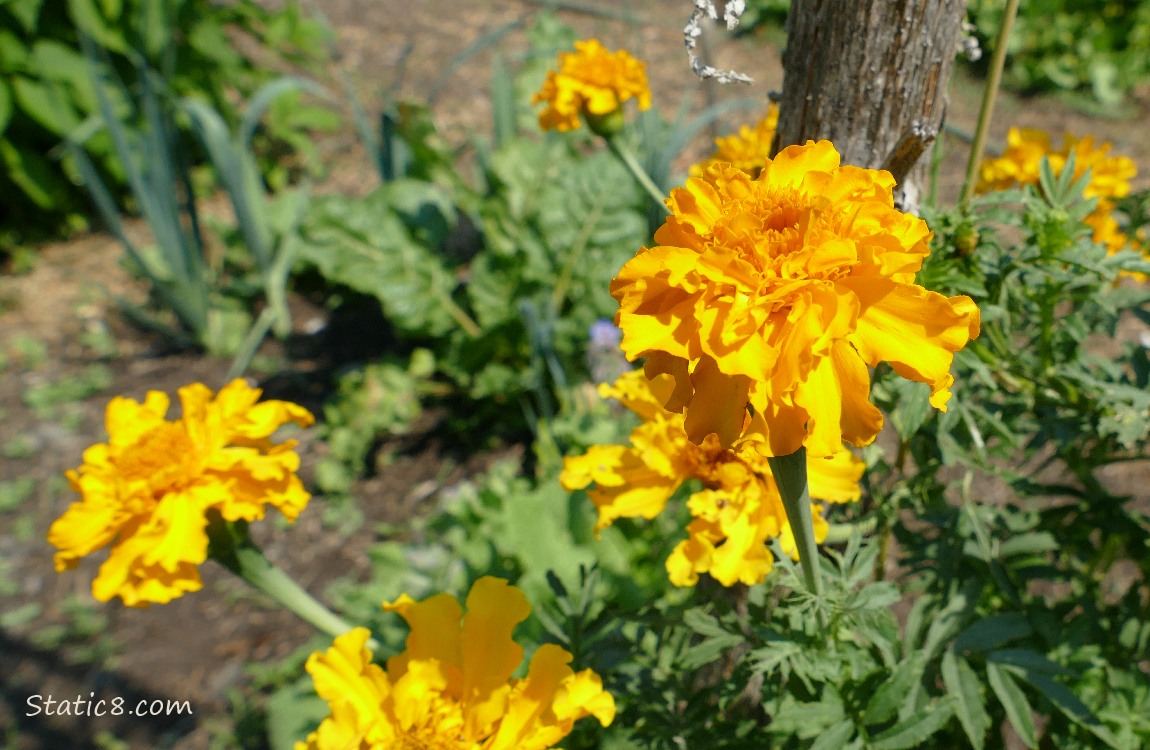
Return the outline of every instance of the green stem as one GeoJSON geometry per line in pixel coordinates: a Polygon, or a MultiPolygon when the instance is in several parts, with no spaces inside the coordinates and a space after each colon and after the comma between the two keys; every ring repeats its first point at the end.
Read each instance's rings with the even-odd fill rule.
{"type": "Polygon", "coordinates": [[[269,305],[263,309],[242,342],[225,379],[229,382],[234,379],[242,376],[246,371],[260,345],[278,317],[278,312],[269,305]]]}
{"type": "Polygon", "coordinates": [[[667,196],[658,187],[639,163],[633,152],[618,136],[604,137],[612,152],[620,159],[651,198],[658,204],[664,207],[667,213],[671,213],[665,203],[667,196]]]}
{"type": "Polygon", "coordinates": [[[995,42],[995,47],[989,69],[987,82],[967,166],[965,179],[958,205],[964,210],[972,196],[996,99],[1002,76],[1010,33],[1018,8],[1019,0],[1007,0],[1001,26],[995,42]]]}
{"type": "Polygon", "coordinates": [[[772,457],[768,459],[772,473],[779,490],[787,517],[791,526],[805,580],[810,592],[820,597],[822,593],[822,583],[818,565],[818,550],[814,535],[814,529],[807,476],[807,464],[805,448],[801,446],[796,452],[786,456],[772,457]]]}
{"type": "MultiPolygon", "coordinates": [[[[258,590],[266,594],[318,630],[335,638],[354,628],[311,596],[294,580],[267,559],[251,538],[245,521],[228,522],[214,513],[208,524],[209,556],[258,590]]],[[[380,645],[372,638],[367,645],[374,652],[380,645]]]]}

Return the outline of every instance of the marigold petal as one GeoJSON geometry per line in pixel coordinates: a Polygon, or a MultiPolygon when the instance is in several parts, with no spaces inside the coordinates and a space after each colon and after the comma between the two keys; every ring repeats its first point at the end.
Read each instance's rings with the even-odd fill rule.
{"type": "Polygon", "coordinates": [[[866,365],[849,341],[841,340],[836,342],[832,350],[832,361],[842,397],[841,426],[842,438],[856,446],[862,446],[870,444],[881,430],[884,422],[883,414],[869,401],[870,377],[866,365]]]}
{"type": "Polygon", "coordinates": [[[690,375],[694,392],[684,425],[691,442],[700,443],[708,434],[716,433],[723,445],[730,445],[743,431],[751,379],[740,375],[730,376],[721,372],[713,359],[703,357],[690,375]]]}
{"type": "Polygon", "coordinates": [[[932,385],[932,403],[954,381],[948,372],[954,354],[979,332],[979,311],[970,298],[963,296],[951,298],[914,286],[881,279],[863,279],[845,278],[837,283],[857,294],[861,305],[856,332],[849,338],[865,362],[872,366],[886,360],[901,376],[932,385]]]}
{"type": "Polygon", "coordinates": [[[457,670],[461,667],[461,650],[460,625],[462,607],[453,595],[441,593],[417,603],[405,594],[393,602],[383,604],[384,611],[395,612],[401,615],[410,627],[406,649],[402,654],[392,657],[387,661],[388,673],[394,678],[404,675],[409,661],[435,660],[457,670]]]}
{"type": "Polygon", "coordinates": [[[467,730],[471,737],[488,733],[495,720],[505,712],[496,690],[508,680],[523,658],[523,650],[511,637],[516,625],[527,618],[531,609],[523,592],[499,578],[484,576],[474,583],[467,599],[467,610],[462,620],[461,637],[463,684],[462,700],[467,730]]]}
{"type": "Polygon", "coordinates": [[[860,480],[865,470],[865,463],[849,451],[841,449],[838,453],[822,458],[814,457],[808,458],[808,485],[811,498],[827,502],[838,503],[859,501],[861,495],[860,480]]]}

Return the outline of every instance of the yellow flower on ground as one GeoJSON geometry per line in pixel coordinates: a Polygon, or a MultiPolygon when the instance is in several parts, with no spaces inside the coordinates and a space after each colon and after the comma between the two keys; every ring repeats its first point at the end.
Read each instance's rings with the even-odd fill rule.
{"type": "Polygon", "coordinates": [[[777,104],[771,101],[766,115],[753,128],[744,124],[737,133],[715,139],[715,152],[706,160],[689,168],[691,176],[701,176],[705,169],[721,162],[725,162],[755,177],[770,157],[771,146],[777,127],[779,113],[777,104]]]}
{"type": "Polygon", "coordinates": [[[1083,192],[1084,198],[1098,198],[1097,206],[1083,221],[1093,229],[1093,241],[1104,246],[1113,254],[1131,244],[1130,238],[1122,232],[1114,215],[1114,199],[1128,195],[1131,189],[1130,181],[1137,175],[1136,163],[1128,157],[1111,155],[1112,143],[1098,143],[1090,136],[1081,138],[1069,133],[1064,134],[1062,148],[1055,150],[1049,134],[1037,129],[1011,128],[1008,133],[1006,149],[1000,157],[985,159],[980,166],[980,179],[976,189],[980,193],[1023,185],[1039,184],[1041,159],[1046,156],[1055,175],[1060,174],[1073,152],[1075,163],[1074,179],[1079,179],[1090,169],[1091,178],[1083,192]]]}
{"type": "Polygon", "coordinates": [[[366,645],[370,632],[360,627],[337,638],[329,650],[312,654],[305,665],[315,683],[317,693],[330,705],[331,714],[296,750],[540,750],[553,747],[570,732],[575,721],[592,715],[607,727],[616,715],[613,697],[603,690],[601,678],[589,669],[576,673],[568,666],[573,657],[558,645],[546,644],[536,649],[523,679],[510,679],[522,660],[524,650],[511,639],[513,628],[527,617],[531,608],[522,592],[499,578],[485,577],[475,582],[467,599],[466,615],[453,595],[439,594],[417,603],[405,594],[383,609],[399,613],[411,627],[404,652],[388,660],[386,670],[373,663],[366,645]]]}
{"type": "MultiPolygon", "coordinates": [[[[612,385],[600,385],[600,395],[618,400],[645,420],[630,433],[631,445],[595,445],[585,455],[566,458],[559,482],[569,491],[597,485],[587,493],[598,510],[597,530],[622,517],[654,518],[683,483],[696,478],[704,486],[686,501],[693,520],[687,526],[688,539],[679,544],[665,563],[671,582],[678,586],[694,585],[700,573],[707,573],[725,586],[759,583],[770,571],[774,562],[766,543],[778,537],[786,554],[796,555],[795,540],[764,451],[760,420],[747,417],[740,439],[730,448],[723,448],[713,434],[698,445],[689,440],[682,415],[669,412],[661,406],[674,389],[674,381],[664,374],[649,382],[641,370],[625,374],[612,385]]],[[[863,463],[844,449],[830,457],[808,459],[810,497],[835,504],[859,500],[859,481],[864,469],[863,463]]],[[[812,504],[816,541],[824,540],[828,529],[821,504],[812,504]]]]}
{"type": "Polygon", "coordinates": [[[206,512],[213,509],[228,521],[261,519],[269,504],[294,521],[310,499],[296,474],[300,463],[293,440],[274,444],[269,437],[286,422],[308,427],[315,419],[305,408],[282,400],[257,403],[261,393],[238,378],[215,394],[199,382],[178,390],[183,412],[180,420],[165,420],[170,398],[160,391],[149,391],[142,403],[121,396],[111,400],[105,414],[109,441],[91,446],[84,453],[82,466],[66,475],[80,496],[50,528],[47,540],[59,550],[54,557],[57,571],[74,568],[79,559],[109,544],[111,552],[93,583],[93,596],[102,602],[118,595],[128,607],[162,603],[202,587],[198,567],[207,557],[206,512]]]}
{"type": "Polygon", "coordinates": [[[545,103],[545,107],[539,115],[540,126],[545,130],[569,131],[579,128],[580,115],[587,119],[590,126],[599,134],[615,132],[621,128],[622,107],[627,100],[636,99],[641,110],[650,109],[651,98],[644,64],[624,51],[610,52],[596,39],[575,41],[575,52],[561,53],[559,57],[560,71],[550,71],[541,89],[532,99],[532,104],[545,103]]]}
{"type": "Polygon", "coordinates": [[[766,454],[788,456],[804,446],[812,457],[838,454],[844,439],[857,446],[871,442],[882,427],[882,415],[869,401],[869,367],[885,360],[901,376],[931,385],[931,405],[945,410],[953,379],[949,372],[953,354],[979,333],[979,310],[968,296],[948,298],[914,284],[915,275],[929,251],[930,230],[921,219],[894,209],[890,173],[839,165],[839,155],[829,141],[788,147],[765,165],[757,179],[726,164],[713,165],[672,193],[667,204],[672,213],[655,235],[656,247],[641,249],[611,283],[611,292],[620,304],[615,323],[623,331],[622,350],[631,361],[644,357],[646,375],[671,374],[676,386],[663,405],[672,412],[684,411],[687,434],[696,445],[715,432],[720,446],[730,446],[742,433],[749,404],[760,422],[766,454]]]}

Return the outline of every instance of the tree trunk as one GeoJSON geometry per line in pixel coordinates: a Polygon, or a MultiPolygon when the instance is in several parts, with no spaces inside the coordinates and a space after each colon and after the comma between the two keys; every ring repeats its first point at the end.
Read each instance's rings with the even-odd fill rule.
{"type": "Polygon", "coordinates": [[[941,129],[946,107],[946,89],[956,56],[966,0],[793,0],[787,22],[787,46],[783,55],[784,79],[774,150],[812,139],[831,139],[845,164],[891,170],[899,184],[895,198],[904,210],[915,210],[925,177],[925,164],[912,169],[941,129]]]}

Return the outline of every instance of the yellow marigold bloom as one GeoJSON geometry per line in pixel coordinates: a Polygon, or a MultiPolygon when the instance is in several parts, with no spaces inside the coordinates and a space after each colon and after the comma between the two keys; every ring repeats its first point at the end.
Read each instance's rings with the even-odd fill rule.
{"type": "Polygon", "coordinates": [[[825,458],[841,451],[843,439],[860,446],[871,442],[882,426],[882,415],[869,401],[869,367],[886,360],[901,376],[931,385],[931,404],[944,410],[954,378],[948,373],[954,353],[979,333],[979,310],[968,296],[948,298],[915,285],[914,278],[929,250],[930,230],[921,219],[894,209],[890,173],[839,165],[839,155],[829,141],[788,147],[765,165],[757,179],[725,164],[714,165],[673,192],[667,202],[672,214],[655,234],[656,247],[641,249],[611,283],[611,293],[620,303],[615,322],[623,332],[622,349],[630,360],[646,357],[646,375],[671,374],[677,385],[665,405],[670,411],[685,411],[687,433],[695,444],[715,432],[721,446],[730,446],[742,433],[748,403],[761,421],[767,455],[787,456],[805,445],[811,455],[825,458]]]}
{"type": "Polygon", "coordinates": [[[755,177],[770,157],[771,146],[777,127],[779,113],[777,104],[771,101],[766,115],[753,128],[744,124],[737,133],[715,139],[715,152],[707,160],[691,167],[690,172],[692,176],[701,176],[705,169],[721,162],[725,162],[755,177]]]}
{"type": "Polygon", "coordinates": [[[1002,156],[984,160],[980,167],[980,180],[976,188],[979,193],[1022,185],[1038,185],[1041,158],[1047,158],[1055,175],[1060,174],[1072,152],[1075,160],[1075,180],[1091,170],[1091,178],[1083,193],[1084,197],[1099,199],[1096,207],[1084,220],[1093,230],[1093,242],[1105,246],[1112,255],[1127,246],[1130,239],[1120,230],[1117,220],[1113,218],[1114,199],[1128,195],[1131,189],[1130,181],[1137,175],[1136,163],[1126,156],[1111,156],[1112,144],[1106,143],[1097,144],[1091,136],[1081,138],[1069,133],[1064,133],[1062,148],[1055,150],[1049,135],[1042,130],[1011,128],[1008,133],[1007,147],[1002,156]]]}
{"type": "Polygon", "coordinates": [[[399,613],[411,627],[404,652],[387,660],[386,670],[371,662],[367,630],[359,627],[337,638],[330,650],[310,655],[306,667],[315,683],[317,693],[330,705],[331,714],[296,750],[540,750],[553,747],[570,732],[575,721],[593,715],[605,727],[615,718],[614,698],[603,690],[599,676],[589,669],[576,673],[568,666],[573,656],[555,644],[544,644],[533,655],[524,678],[509,679],[522,660],[524,650],[511,639],[513,628],[527,617],[531,609],[523,593],[499,578],[485,577],[475,582],[467,599],[466,615],[453,595],[439,594],[417,603],[405,594],[383,609],[399,613]]]}
{"type": "MultiPolygon", "coordinates": [[[[693,519],[687,527],[688,539],[679,544],[665,563],[671,581],[676,586],[694,585],[700,573],[707,573],[724,585],[759,583],[770,571],[774,562],[766,542],[779,537],[785,552],[796,555],[794,537],[764,451],[760,420],[747,417],[741,437],[732,448],[723,448],[713,434],[698,445],[689,440],[682,415],[667,411],[662,405],[676,386],[670,376],[660,376],[649,382],[641,370],[624,374],[614,385],[600,385],[600,395],[618,400],[645,420],[630,435],[631,445],[596,445],[581,456],[566,458],[559,482],[569,491],[597,485],[587,493],[598,510],[597,530],[622,517],[655,518],[682,483],[695,478],[704,486],[686,502],[693,519]]],[[[864,470],[863,463],[844,449],[829,458],[812,458],[807,462],[811,497],[835,503],[857,501],[860,495],[858,482],[864,470]]],[[[825,539],[828,527],[820,504],[812,504],[816,541],[825,539]]]]}
{"type": "Polygon", "coordinates": [[[202,587],[197,566],[207,559],[206,511],[213,509],[228,521],[261,519],[270,504],[294,521],[310,498],[296,475],[300,462],[292,441],[274,443],[268,438],[287,421],[308,427],[315,419],[305,408],[285,401],[257,402],[261,393],[238,378],[215,394],[199,382],[179,389],[182,417],[174,421],[165,420],[170,398],[160,391],[148,391],[143,403],[120,396],[111,400],[105,414],[109,441],[91,446],[83,453],[83,465],[67,474],[73,488],[83,496],[52,524],[47,540],[59,550],[54,557],[57,571],[74,568],[80,558],[110,544],[111,552],[93,583],[93,596],[102,602],[118,595],[128,607],[162,603],[202,587]]]}
{"type": "Polygon", "coordinates": [[[597,133],[604,134],[617,131],[621,126],[621,108],[628,99],[636,99],[641,110],[651,107],[651,98],[644,64],[624,51],[610,52],[596,39],[575,42],[576,51],[559,54],[560,71],[550,71],[541,90],[534,95],[532,104],[545,103],[545,107],[539,115],[540,126],[545,130],[571,131],[578,128],[581,114],[597,133]]]}

